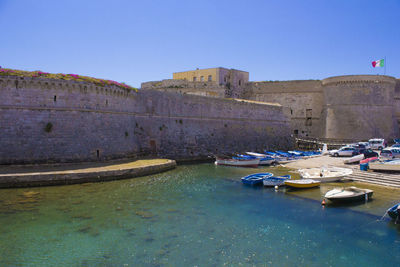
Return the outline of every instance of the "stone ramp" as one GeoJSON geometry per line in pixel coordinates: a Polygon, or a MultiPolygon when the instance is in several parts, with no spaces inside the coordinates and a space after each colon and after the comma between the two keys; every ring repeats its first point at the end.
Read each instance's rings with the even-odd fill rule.
{"type": "Polygon", "coordinates": [[[374,184],[393,187],[400,188],[400,174],[388,173],[379,172],[363,171],[357,169],[353,169],[353,173],[349,178],[355,181],[374,184]]]}
{"type": "Polygon", "coordinates": [[[102,163],[95,166],[92,164],[80,164],[70,165],[72,164],[60,165],[55,167],[50,165],[28,166],[21,168],[11,166],[0,168],[0,188],[23,187],[37,186],[60,185],[113,180],[131,178],[159,173],[165,171],[175,168],[177,163],[173,160],[163,159],[152,159],[148,160],[138,160],[127,162],[102,163]],[[13,167],[15,171],[12,172],[13,167]]]}

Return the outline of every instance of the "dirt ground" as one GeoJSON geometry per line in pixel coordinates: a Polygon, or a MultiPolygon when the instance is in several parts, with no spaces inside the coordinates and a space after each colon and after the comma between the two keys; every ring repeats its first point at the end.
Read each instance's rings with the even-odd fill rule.
{"type": "Polygon", "coordinates": [[[293,162],[288,163],[283,166],[294,169],[312,168],[323,167],[323,166],[330,167],[328,166],[345,167],[350,168],[354,167],[359,167],[358,165],[344,164],[344,160],[349,158],[347,157],[331,157],[327,155],[325,156],[321,156],[305,159],[300,159],[293,162]]]}

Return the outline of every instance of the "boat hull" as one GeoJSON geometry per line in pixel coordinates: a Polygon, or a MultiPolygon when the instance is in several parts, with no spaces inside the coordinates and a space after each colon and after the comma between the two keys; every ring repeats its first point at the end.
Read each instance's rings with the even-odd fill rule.
{"type": "Polygon", "coordinates": [[[258,167],[260,159],[244,160],[225,159],[216,159],[215,164],[218,165],[232,166],[239,167],[258,167]]]}
{"type": "Polygon", "coordinates": [[[344,160],[343,162],[346,164],[347,164],[357,163],[364,159],[364,155],[362,154],[360,154],[344,160]]]}
{"type": "Polygon", "coordinates": [[[351,188],[338,189],[334,189],[327,192],[324,197],[332,202],[337,203],[354,202],[361,201],[365,201],[371,199],[373,194],[373,191],[368,189],[361,189],[353,187],[349,187],[351,188]]]}
{"type": "Polygon", "coordinates": [[[295,180],[285,181],[285,185],[292,188],[297,188],[301,189],[312,188],[320,186],[321,182],[309,179],[304,179],[302,180],[295,180]]]}
{"type": "Polygon", "coordinates": [[[310,179],[324,183],[331,182],[339,181],[345,177],[350,175],[354,172],[351,169],[335,167],[332,167],[328,168],[318,168],[300,169],[299,172],[302,179],[310,179]]]}
{"type": "Polygon", "coordinates": [[[390,208],[387,212],[390,217],[394,220],[396,220],[398,218],[399,212],[398,207],[400,203],[397,204],[390,208]]]}
{"type": "Polygon", "coordinates": [[[274,174],[270,173],[255,173],[257,174],[252,174],[241,178],[242,183],[246,185],[260,185],[263,183],[263,179],[267,177],[270,177],[274,174]]]}
{"type": "Polygon", "coordinates": [[[263,185],[266,187],[282,186],[285,185],[285,181],[289,180],[291,177],[290,175],[286,175],[284,176],[274,177],[264,178],[263,181],[263,185]]]}
{"type": "Polygon", "coordinates": [[[400,170],[400,161],[398,160],[391,160],[393,161],[381,162],[369,162],[369,169],[373,170],[382,171],[394,171],[399,172],[400,170]]]}

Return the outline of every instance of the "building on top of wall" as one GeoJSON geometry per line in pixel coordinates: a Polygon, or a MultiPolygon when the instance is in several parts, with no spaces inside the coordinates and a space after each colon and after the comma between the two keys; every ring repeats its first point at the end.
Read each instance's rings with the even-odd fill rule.
{"type": "Polygon", "coordinates": [[[233,97],[235,98],[240,97],[246,84],[249,82],[249,73],[244,71],[234,69],[230,69],[219,67],[215,68],[199,69],[193,70],[173,73],[173,80],[184,80],[194,82],[214,82],[220,86],[225,86],[224,97],[233,97]]]}

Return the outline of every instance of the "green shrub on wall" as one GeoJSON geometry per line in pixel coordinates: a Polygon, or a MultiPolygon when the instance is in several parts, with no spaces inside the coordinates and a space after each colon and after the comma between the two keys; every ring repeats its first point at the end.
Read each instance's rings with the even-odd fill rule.
{"type": "Polygon", "coordinates": [[[53,125],[51,122],[48,122],[46,125],[44,130],[46,131],[44,132],[50,133],[52,131],[53,125]]]}

